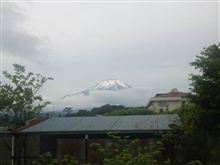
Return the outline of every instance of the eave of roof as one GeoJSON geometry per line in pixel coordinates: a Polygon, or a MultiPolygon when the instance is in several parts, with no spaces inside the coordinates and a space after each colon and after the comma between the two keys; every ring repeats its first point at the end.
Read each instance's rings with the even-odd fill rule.
{"type": "Polygon", "coordinates": [[[185,97],[189,94],[188,93],[180,92],[170,92],[166,93],[159,93],[154,96],[156,97],[185,97]]]}
{"type": "Polygon", "coordinates": [[[152,97],[151,99],[150,97],[150,102],[157,101],[183,101],[188,100],[186,98],[178,97],[152,97]]]}
{"type": "Polygon", "coordinates": [[[11,131],[12,134],[15,134],[21,132],[23,130],[31,127],[48,119],[47,117],[41,117],[39,118],[37,117],[30,120],[30,122],[28,121],[27,120],[26,124],[18,128],[16,128],[16,129],[11,131]]]}

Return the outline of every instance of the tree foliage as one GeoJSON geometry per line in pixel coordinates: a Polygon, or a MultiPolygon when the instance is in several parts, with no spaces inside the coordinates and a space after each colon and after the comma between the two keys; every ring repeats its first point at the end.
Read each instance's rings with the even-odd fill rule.
{"type": "Polygon", "coordinates": [[[33,161],[32,164],[33,165],[61,165],[59,164],[64,165],[80,165],[80,163],[72,156],[68,154],[64,155],[62,159],[60,160],[59,160],[55,158],[53,158],[52,154],[48,152],[47,153],[40,155],[38,159],[33,161]]]}
{"type": "Polygon", "coordinates": [[[197,74],[191,75],[191,82],[192,80],[191,86],[192,86],[191,90],[192,94],[191,99],[192,97],[192,102],[210,111],[219,109],[220,107],[220,55],[220,44],[218,45],[211,45],[210,47],[206,48],[202,51],[200,55],[198,55],[195,61],[191,63],[192,66],[199,71],[199,74],[197,74]]]}
{"type": "Polygon", "coordinates": [[[177,125],[173,130],[162,138],[162,149],[161,149],[163,156],[166,160],[168,157],[171,161],[172,165],[180,164],[178,165],[193,164],[206,164],[204,165],[213,164],[220,164],[220,135],[220,93],[220,52],[219,45],[212,45],[209,47],[204,49],[197,57],[195,61],[190,64],[198,70],[198,74],[191,75],[191,89],[190,102],[182,107],[182,109],[179,114],[181,122],[181,125],[177,125]]]}
{"type": "Polygon", "coordinates": [[[199,74],[197,74],[191,75],[191,80],[192,92],[191,99],[193,103],[200,107],[200,111],[198,111],[198,122],[199,126],[206,130],[210,135],[219,137],[220,135],[220,79],[220,44],[218,45],[212,45],[209,47],[204,49],[194,62],[190,64],[195,67],[198,71],[199,69],[199,74]]]}
{"type": "Polygon", "coordinates": [[[39,74],[35,74],[31,72],[26,73],[25,67],[18,64],[14,64],[14,73],[10,73],[6,71],[3,72],[4,75],[8,82],[3,84],[1,82],[0,87],[0,101],[1,99],[0,106],[1,120],[5,120],[8,126],[14,126],[22,124],[27,120],[33,117],[37,114],[45,107],[49,104],[49,102],[45,102],[40,94],[38,94],[43,85],[51,78],[47,78],[39,74]]]}

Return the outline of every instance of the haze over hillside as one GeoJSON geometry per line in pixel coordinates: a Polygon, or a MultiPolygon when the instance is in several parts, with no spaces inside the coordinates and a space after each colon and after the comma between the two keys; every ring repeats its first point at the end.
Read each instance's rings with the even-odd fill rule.
{"type": "Polygon", "coordinates": [[[64,105],[68,107],[73,107],[73,109],[80,109],[84,108],[86,109],[95,107],[107,104],[119,105],[130,106],[134,106],[145,105],[146,103],[146,92],[145,90],[136,88],[121,80],[117,79],[107,79],[96,84],[79,92],[73,92],[73,94],[69,94],[59,99],[59,103],[60,103],[58,106],[64,105]],[[145,93],[145,96],[142,95],[145,93]]]}

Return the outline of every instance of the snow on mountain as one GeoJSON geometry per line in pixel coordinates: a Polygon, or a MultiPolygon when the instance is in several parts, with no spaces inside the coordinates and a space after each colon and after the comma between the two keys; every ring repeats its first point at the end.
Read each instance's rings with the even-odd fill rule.
{"type": "Polygon", "coordinates": [[[131,86],[127,84],[120,80],[112,79],[108,79],[110,80],[106,80],[99,83],[93,87],[93,90],[105,90],[116,91],[118,90],[131,88],[131,86]]]}
{"type": "Polygon", "coordinates": [[[115,91],[127,89],[132,88],[131,86],[124,82],[120,80],[116,79],[108,79],[110,80],[105,80],[97,84],[90,88],[84,90],[80,92],[64,96],[63,98],[65,98],[77,95],[82,95],[87,96],[91,93],[89,92],[96,91],[115,91]]]}

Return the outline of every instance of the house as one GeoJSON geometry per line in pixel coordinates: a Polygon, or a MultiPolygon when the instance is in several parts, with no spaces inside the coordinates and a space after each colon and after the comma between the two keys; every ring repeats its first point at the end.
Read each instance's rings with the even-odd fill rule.
{"type": "Polygon", "coordinates": [[[181,107],[183,103],[185,103],[186,102],[188,93],[178,91],[177,89],[172,89],[170,92],[166,93],[159,93],[154,96],[155,97],[150,98],[150,100],[147,106],[149,108],[147,109],[153,110],[158,112],[161,111],[172,111],[177,109],[181,107]]]}
{"type": "Polygon", "coordinates": [[[149,115],[127,116],[106,116],[84,117],[59,117],[42,120],[33,124],[34,121],[12,132],[12,160],[13,164],[20,164],[25,165],[29,164],[41,154],[49,152],[55,157],[59,159],[65,154],[69,154],[75,157],[82,163],[95,163],[97,158],[91,155],[92,149],[89,147],[91,143],[97,142],[105,145],[109,142],[115,140],[113,137],[109,136],[109,133],[123,138],[130,139],[141,139],[141,146],[147,146],[152,139],[160,137],[162,133],[166,132],[170,130],[170,125],[178,121],[178,116],[173,114],[171,115],[166,115],[149,115]]]}

